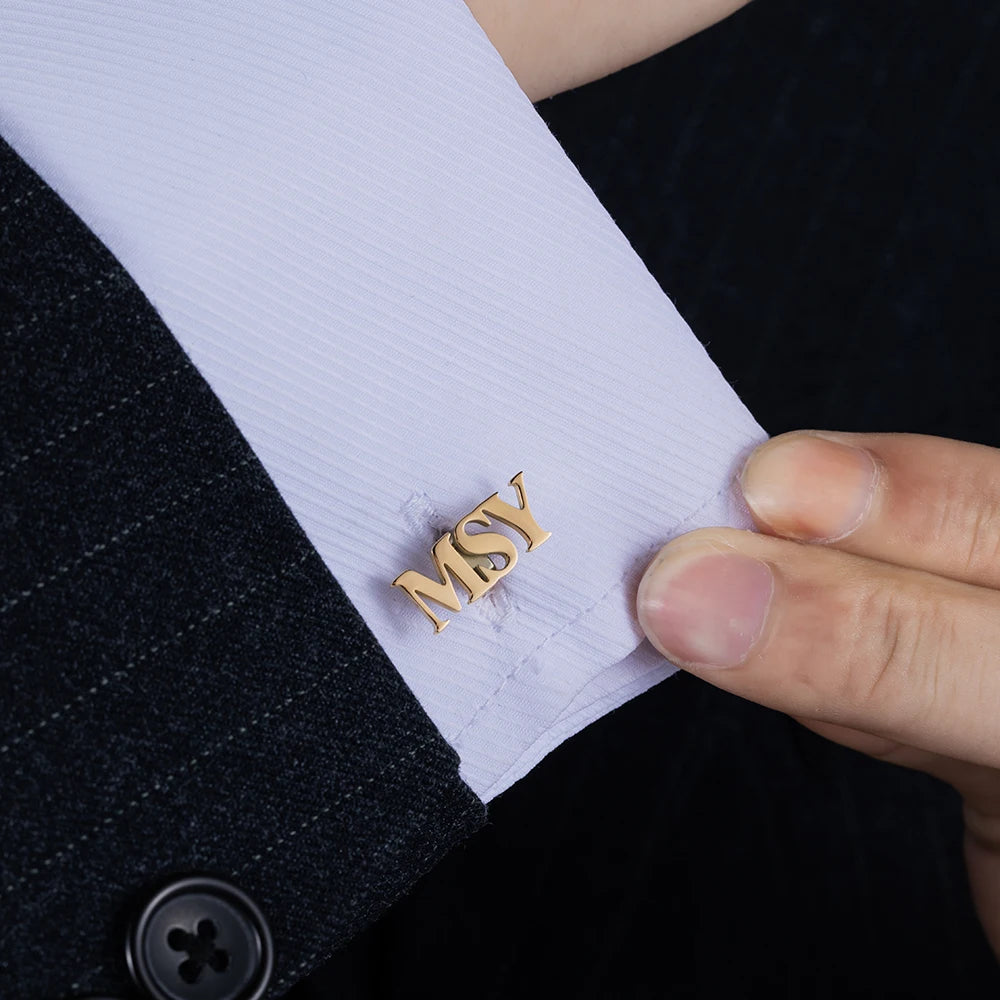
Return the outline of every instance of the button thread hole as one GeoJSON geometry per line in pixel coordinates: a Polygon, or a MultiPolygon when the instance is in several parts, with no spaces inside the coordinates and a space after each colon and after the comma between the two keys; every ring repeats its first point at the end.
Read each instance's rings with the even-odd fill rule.
{"type": "Polygon", "coordinates": [[[181,927],[171,928],[166,937],[168,947],[174,951],[186,953],[187,957],[178,965],[178,974],[185,983],[192,985],[199,981],[205,968],[210,968],[217,973],[225,972],[229,968],[230,958],[228,951],[215,945],[219,930],[211,919],[205,918],[197,922],[194,934],[181,927]]]}

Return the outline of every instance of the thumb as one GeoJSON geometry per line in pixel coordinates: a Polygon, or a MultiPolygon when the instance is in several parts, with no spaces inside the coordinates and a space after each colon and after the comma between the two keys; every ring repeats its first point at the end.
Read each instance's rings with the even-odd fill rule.
{"type": "Polygon", "coordinates": [[[641,580],[637,596],[638,620],[649,639],[670,661],[718,687],[802,719],[812,719],[879,735],[909,746],[994,767],[1000,766],[997,713],[1000,702],[1000,597],[995,590],[825,547],[812,546],[760,533],[726,528],[703,528],[678,537],[661,549],[641,580]]]}

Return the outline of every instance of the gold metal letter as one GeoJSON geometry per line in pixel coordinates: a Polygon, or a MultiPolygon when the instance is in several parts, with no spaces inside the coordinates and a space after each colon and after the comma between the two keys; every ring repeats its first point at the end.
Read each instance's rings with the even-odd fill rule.
{"type": "Polygon", "coordinates": [[[483,515],[481,505],[462,518],[456,526],[454,534],[454,543],[459,550],[471,556],[489,556],[496,553],[504,557],[505,565],[499,569],[494,565],[492,569],[480,566],[476,571],[487,580],[490,587],[513,568],[517,561],[517,551],[512,541],[505,536],[495,532],[486,532],[471,534],[467,532],[466,525],[470,522],[490,527],[491,521],[483,515]]]}
{"type": "Polygon", "coordinates": [[[519,472],[509,483],[517,490],[520,507],[514,507],[498,499],[499,494],[495,493],[480,505],[479,510],[512,528],[520,534],[528,544],[527,551],[531,551],[550,537],[552,533],[543,530],[533,517],[527,500],[523,482],[523,472],[519,472]]]}
{"type": "Polygon", "coordinates": [[[433,546],[431,553],[439,578],[437,582],[413,570],[404,571],[392,582],[392,586],[400,586],[435,625],[435,633],[442,631],[450,621],[440,619],[434,614],[420,595],[455,612],[462,610],[459,599],[449,573],[453,574],[470,595],[470,600],[475,600],[485,592],[490,586],[453,546],[451,533],[446,533],[433,546]]]}
{"type": "Polygon", "coordinates": [[[413,570],[404,571],[391,584],[402,589],[434,623],[436,634],[450,622],[441,619],[432,612],[423,597],[458,613],[462,608],[450,573],[469,592],[469,603],[476,601],[498,581],[513,569],[518,559],[516,548],[511,540],[498,532],[469,533],[466,526],[471,523],[489,527],[492,519],[513,528],[527,543],[528,552],[543,543],[552,535],[540,527],[530,511],[523,483],[523,473],[519,473],[509,482],[517,490],[519,506],[515,507],[499,499],[499,494],[495,493],[458,521],[453,533],[446,533],[433,546],[431,553],[439,579],[436,581],[413,570]],[[506,564],[499,568],[490,557],[495,554],[502,556],[506,564]]]}

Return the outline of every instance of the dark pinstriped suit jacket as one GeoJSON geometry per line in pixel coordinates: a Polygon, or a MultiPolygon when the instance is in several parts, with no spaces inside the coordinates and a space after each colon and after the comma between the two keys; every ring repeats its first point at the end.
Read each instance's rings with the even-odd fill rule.
{"type": "Polygon", "coordinates": [[[267,996],[278,996],[394,900],[447,849],[485,821],[482,803],[458,777],[458,762],[311,546],[233,422],[123,268],[47,185],[0,139],[0,330],[4,340],[0,425],[2,532],[0,567],[0,998],[13,1000],[97,994],[131,996],[123,936],[139,899],[164,880],[186,872],[211,872],[245,890],[263,908],[275,940],[275,971],[267,996]]]}

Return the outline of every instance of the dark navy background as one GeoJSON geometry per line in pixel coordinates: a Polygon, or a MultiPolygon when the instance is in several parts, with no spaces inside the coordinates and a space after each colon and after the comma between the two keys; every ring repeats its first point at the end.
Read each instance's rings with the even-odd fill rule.
{"type": "MultiPolygon", "coordinates": [[[[997,135],[1000,80],[1000,2],[757,0],[730,20],[630,70],[538,104],[538,110],[748,407],[771,435],[798,428],[914,432],[1000,445],[1000,150],[997,135]]],[[[783,717],[680,675],[614,712],[569,741],[491,806],[491,822],[419,884],[411,895],[294,993],[295,998],[398,997],[760,997],[969,998],[998,995],[1000,974],[974,917],[961,860],[959,800],[946,786],[827,743],[783,717]]]]}

